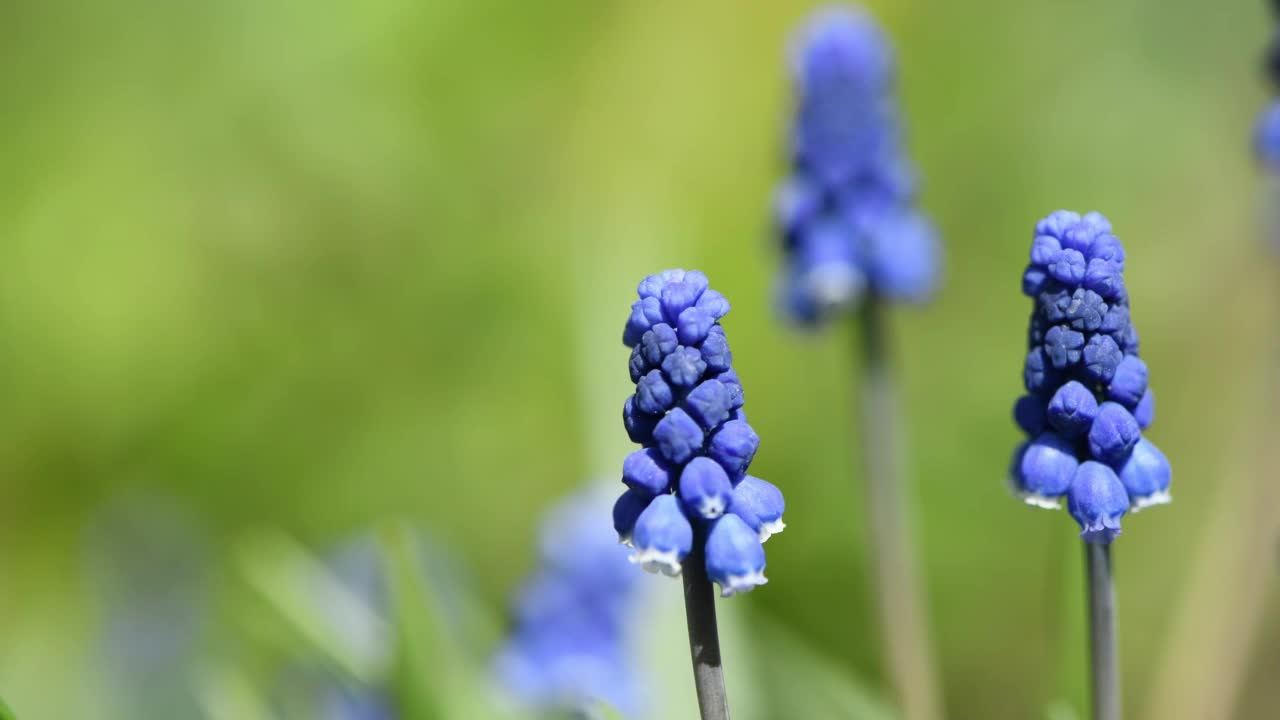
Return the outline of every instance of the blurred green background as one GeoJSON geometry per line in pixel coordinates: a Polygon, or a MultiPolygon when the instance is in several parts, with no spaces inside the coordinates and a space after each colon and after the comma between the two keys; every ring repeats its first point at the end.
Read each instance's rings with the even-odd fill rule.
{"type": "MultiPolygon", "coordinates": [[[[199,645],[216,650],[224,636],[233,553],[244,534],[274,527],[319,547],[388,519],[408,519],[457,552],[480,597],[497,607],[530,567],[538,509],[590,478],[616,473],[628,446],[618,415],[629,388],[620,333],[638,279],[663,267],[699,267],[735,305],[725,322],[762,446],[753,470],[786,491],[788,531],[768,545],[770,585],[733,604],[792,629],[849,674],[886,689],[866,565],[866,526],[854,435],[855,359],[849,327],[813,336],[780,325],[770,303],[777,253],[766,223],[790,101],[783,58],[789,34],[812,3],[383,0],[316,4],[297,0],[10,2],[0,4],[0,691],[24,718],[93,717],[105,675],[94,645],[109,612],[98,582],[102,517],[127,497],[159,498],[209,538],[198,555],[170,569],[205,576],[219,599],[199,645]]],[[[1068,517],[1025,509],[1007,495],[1002,477],[1018,434],[1008,416],[1019,388],[1028,304],[1017,289],[1034,221],[1055,208],[1099,209],[1110,217],[1130,256],[1127,278],[1159,407],[1150,435],[1175,464],[1174,505],[1128,519],[1117,549],[1126,705],[1132,718],[1267,718],[1280,706],[1280,604],[1274,591],[1280,502],[1275,472],[1276,260],[1262,239],[1263,184],[1247,150],[1254,115],[1267,100],[1258,62],[1271,30],[1264,2],[885,0],[868,4],[897,43],[911,149],[948,251],[945,288],[931,306],[894,313],[915,517],[950,718],[1041,718],[1051,703],[1085,707],[1079,550],[1068,517]]]]}

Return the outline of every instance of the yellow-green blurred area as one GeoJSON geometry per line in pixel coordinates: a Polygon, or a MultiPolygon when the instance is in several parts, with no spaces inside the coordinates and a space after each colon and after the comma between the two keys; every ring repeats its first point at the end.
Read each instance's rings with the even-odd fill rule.
{"type": "MultiPolygon", "coordinates": [[[[393,519],[427,529],[495,610],[531,567],[540,509],[589,479],[616,474],[629,447],[619,415],[630,388],[620,336],[637,280],[664,267],[698,267],[735,307],[724,323],[762,445],[752,470],[786,492],[788,531],[767,544],[770,584],[731,604],[790,629],[847,673],[890,695],[875,617],[856,430],[857,352],[848,326],[815,335],[781,325],[771,300],[778,253],[767,222],[791,100],[784,60],[789,35],[811,3],[436,0],[7,2],[0,4],[0,693],[24,719],[91,717],[110,662],[99,640],[111,605],[100,590],[103,515],[132,497],[169,509],[208,540],[193,565],[225,609],[246,534],[278,530],[318,549],[393,519]]],[[[1084,611],[1076,527],[1067,516],[1024,508],[1005,491],[1029,305],[1018,289],[1034,222],[1055,208],[1104,211],[1128,250],[1127,282],[1158,402],[1150,437],[1172,460],[1175,504],[1128,517],[1116,553],[1126,708],[1131,718],[1272,718],[1280,704],[1280,606],[1275,593],[1280,510],[1273,415],[1280,292],[1260,219],[1268,196],[1248,150],[1253,118],[1267,100],[1259,63],[1272,31],[1264,2],[885,0],[869,5],[899,48],[900,94],[928,210],[947,244],[945,285],[933,304],[893,314],[910,490],[949,718],[1031,718],[1086,708],[1084,611]]],[[[225,617],[251,611],[215,612],[202,646],[218,649],[225,617]]],[[[675,595],[680,583],[645,577],[675,595]]]]}

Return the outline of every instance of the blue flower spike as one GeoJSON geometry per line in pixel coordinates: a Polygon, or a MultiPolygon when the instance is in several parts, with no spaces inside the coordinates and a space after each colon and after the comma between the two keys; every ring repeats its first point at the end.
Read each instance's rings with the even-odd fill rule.
{"type": "Polygon", "coordinates": [[[690,553],[702,553],[709,578],[720,585],[725,597],[764,584],[764,551],[760,544],[786,527],[782,519],[785,503],[776,486],[747,473],[761,440],[745,419],[741,381],[733,369],[728,340],[720,321],[730,309],[722,294],[710,289],[703,272],[672,270],[646,277],[637,288],[639,300],[634,304],[623,335],[624,343],[633,350],[628,366],[637,391],[625,404],[623,416],[628,436],[642,446],[624,459],[621,480],[628,487],[613,507],[613,521],[619,540],[633,547],[631,561],[652,572],[679,576],[690,553]]]}
{"type": "MultiPolygon", "coordinates": [[[[580,716],[603,701],[628,717],[642,717],[646,708],[641,675],[632,661],[632,618],[644,599],[639,587],[640,575],[627,560],[629,551],[616,543],[604,515],[613,494],[610,487],[592,487],[564,499],[546,514],[541,525],[538,568],[516,592],[511,610],[511,631],[493,658],[492,669],[497,688],[516,709],[541,717],[580,716]]],[[[614,525],[633,526],[640,509],[653,498],[629,489],[614,506],[614,525]]]]}
{"type": "MultiPolygon", "coordinates": [[[[790,174],[781,184],[775,200],[775,222],[785,255],[778,294],[782,311],[801,325],[817,325],[857,305],[868,294],[915,304],[930,299],[938,283],[941,249],[935,228],[916,207],[917,181],[903,148],[903,130],[895,93],[894,52],[885,34],[868,14],[851,9],[833,9],[817,12],[796,38],[792,53],[795,112],[791,131],[790,174]]],[[[1085,273],[1084,259],[1079,260],[1081,274],[1085,273]]]]}
{"type": "Polygon", "coordinates": [[[1028,505],[1058,509],[1065,496],[1069,512],[1082,528],[1081,536],[1090,543],[1108,544],[1120,533],[1120,518],[1127,512],[1169,502],[1170,465],[1164,454],[1142,435],[1154,420],[1154,402],[1147,365],[1138,355],[1137,334],[1131,318],[1128,292],[1124,284],[1125,252],[1109,221],[1100,214],[1057,211],[1037,223],[1032,240],[1029,266],[1023,273],[1022,290],[1034,303],[1023,376],[1026,393],[1015,402],[1014,419],[1026,438],[1013,457],[1011,485],[1028,505]]]}

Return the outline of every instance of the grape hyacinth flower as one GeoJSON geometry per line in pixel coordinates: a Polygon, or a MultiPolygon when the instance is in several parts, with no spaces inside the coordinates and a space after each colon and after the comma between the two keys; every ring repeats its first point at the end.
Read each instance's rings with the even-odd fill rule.
{"type": "Polygon", "coordinates": [[[901,444],[894,428],[898,408],[892,381],[886,313],[890,302],[922,303],[934,294],[940,273],[941,247],[934,227],[916,205],[918,177],[904,150],[902,118],[895,95],[895,57],[887,36],[867,13],[845,7],[818,11],[798,33],[790,58],[796,100],[789,142],[789,174],[775,195],[775,224],[783,249],[778,302],[785,316],[800,326],[816,327],[856,309],[865,359],[862,365],[862,456],[866,469],[867,512],[871,533],[869,566],[873,569],[888,669],[907,720],[937,720],[943,713],[923,600],[896,453],[901,444]]]}
{"type": "Polygon", "coordinates": [[[641,705],[642,696],[637,672],[627,660],[627,621],[635,606],[637,577],[628,559],[628,549],[619,545],[607,517],[612,491],[602,488],[584,491],[561,502],[547,514],[542,526],[539,550],[540,568],[517,593],[513,606],[514,629],[493,663],[499,684],[520,706],[541,712],[565,711],[587,713],[595,704],[604,702],[625,716],[635,716],[641,705]]]}
{"type": "Polygon", "coordinates": [[[1139,355],[1138,337],[1130,316],[1128,293],[1124,284],[1125,254],[1108,221],[1098,213],[1083,215],[1059,210],[1038,223],[1021,289],[1034,300],[1024,371],[1025,395],[1016,400],[1013,417],[1028,439],[1016,452],[1012,478],[1015,490],[1028,504],[1057,509],[1066,496],[1070,514],[1080,524],[1085,541],[1108,544],[1120,533],[1120,518],[1127,512],[1169,502],[1170,467],[1165,455],[1141,434],[1153,420],[1154,400],[1148,381],[1148,368],[1139,355]]]}
{"type": "Polygon", "coordinates": [[[1085,548],[1090,605],[1091,657],[1094,719],[1120,719],[1119,671],[1110,544],[1121,531],[1120,520],[1127,512],[1169,502],[1170,466],[1167,458],[1142,433],[1153,421],[1154,401],[1145,362],[1139,357],[1139,340],[1130,315],[1130,298],[1124,282],[1125,253],[1108,220],[1098,213],[1054,212],[1036,225],[1028,265],[1022,276],[1022,292],[1034,300],[1023,377],[1026,393],[1014,403],[1014,420],[1028,438],[1016,449],[1011,466],[1011,485],[1029,505],[1058,509],[1065,496],[1069,513],[1080,526],[1085,548]]]}
{"type": "Polygon", "coordinates": [[[637,391],[624,403],[624,424],[632,441],[642,446],[623,461],[622,481],[628,487],[615,504],[613,518],[618,537],[633,547],[632,561],[652,572],[684,576],[686,605],[699,701],[704,718],[727,717],[710,581],[716,582],[725,598],[766,583],[763,542],[783,529],[783,496],[771,483],[747,474],[761,440],[746,420],[742,385],[732,366],[732,355],[720,321],[731,308],[725,297],[711,288],[704,273],[675,269],[648,276],[640,284],[622,339],[631,350],[629,369],[637,391]]]}
{"type": "Polygon", "coordinates": [[[834,8],[818,12],[799,34],[792,55],[792,71],[797,97],[790,143],[791,174],[776,193],[775,219],[786,259],[780,282],[780,306],[794,321],[806,325],[817,325],[839,311],[854,307],[864,295],[911,302],[928,300],[938,281],[940,247],[933,226],[914,205],[917,188],[916,172],[903,152],[901,119],[894,94],[895,67],[892,48],[880,28],[865,12],[834,8]]]}

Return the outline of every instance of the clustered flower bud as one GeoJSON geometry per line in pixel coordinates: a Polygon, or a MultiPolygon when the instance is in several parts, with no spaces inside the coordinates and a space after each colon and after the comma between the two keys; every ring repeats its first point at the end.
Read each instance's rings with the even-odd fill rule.
{"type": "Polygon", "coordinates": [[[776,224],[783,243],[785,264],[780,287],[782,308],[797,322],[814,325],[835,312],[853,306],[867,290],[886,298],[917,302],[927,299],[937,283],[940,249],[933,226],[914,206],[918,179],[902,148],[902,130],[894,90],[893,50],[877,24],[864,13],[839,8],[819,12],[800,33],[793,55],[793,78],[797,91],[797,109],[790,141],[791,174],[779,189],[775,203],[776,224]]]}
{"type": "Polygon", "coordinates": [[[614,505],[614,524],[620,540],[635,548],[631,559],[651,572],[679,575],[685,558],[696,549],[704,551],[707,573],[727,597],[765,583],[763,542],[783,528],[783,494],[773,485],[747,473],[760,439],[745,419],[743,388],[731,365],[732,357],[720,320],[730,309],[723,295],[709,288],[704,273],[676,269],[649,276],[641,284],[622,338],[632,351],[628,369],[637,391],[624,402],[623,421],[631,440],[642,447],[623,460],[622,481],[628,487],[614,505]]]}
{"type": "Polygon", "coordinates": [[[1015,491],[1029,504],[1056,509],[1065,495],[1070,513],[1082,527],[1082,537],[1093,543],[1109,543],[1120,531],[1120,518],[1128,511],[1169,502],[1170,465],[1160,450],[1141,435],[1153,420],[1154,405],[1146,364],[1140,359],[1138,337],[1130,316],[1128,295],[1124,282],[1125,253],[1108,220],[1094,211],[1085,215],[1059,210],[1036,224],[1030,262],[1023,274],[1022,292],[1034,300],[1024,371],[1025,394],[1014,403],[1014,420],[1028,438],[1015,452],[1011,472],[1015,491]]]}

